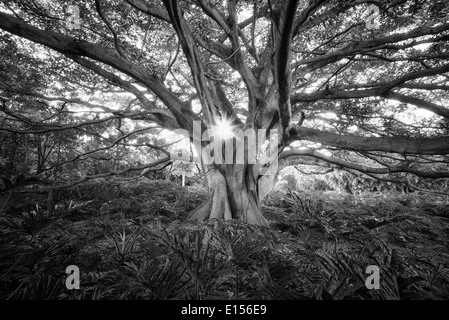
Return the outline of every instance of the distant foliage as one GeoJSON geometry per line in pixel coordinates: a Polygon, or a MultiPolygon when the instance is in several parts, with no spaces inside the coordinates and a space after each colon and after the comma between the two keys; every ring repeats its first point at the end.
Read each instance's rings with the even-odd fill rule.
{"type": "Polygon", "coordinates": [[[448,184],[447,179],[429,179],[408,175],[397,175],[396,180],[401,183],[392,182],[387,179],[386,181],[376,179],[364,174],[354,174],[340,170],[334,170],[330,172],[325,172],[321,174],[312,172],[307,174],[307,169],[301,168],[302,171],[297,170],[294,166],[289,166],[282,170],[279,174],[274,190],[279,191],[285,194],[288,190],[301,191],[337,191],[352,194],[360,194],[366,192],[382,192],[405,193],[416,191],[413,186],[423,190],[437,190],[444,191],[448,189],[448,184]]]}

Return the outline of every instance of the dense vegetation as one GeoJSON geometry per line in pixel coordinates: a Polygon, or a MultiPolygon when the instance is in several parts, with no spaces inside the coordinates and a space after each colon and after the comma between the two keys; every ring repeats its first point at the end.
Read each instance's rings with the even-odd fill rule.
{"type": "Polygon", "coordinates": [[[237,221],[218,221],[182,223],[189,211],[203,202],[208,195],[201,186],[182,187],[169,181],[152,181],[145,179],[138,182],[107,183],[103,181],[86,184],[54,194],[55,212],[48,217],[48,196],[41,193],[19,192],[11,196],[3,209],[6,214],[1,221],[0,256],[0,299],[442,299],[449,299],[449,255],[447,251],[449,240],[449,212],[447,198],[419,194],[381,193],[364,192],[358,196],[340,192],[314,190],[310,192],[288,189],[270,194],[261,207],[272,229],[250,225],[237,221]],[[367,290],[365,285],[367,265],[378,265],[381,271],[380,290],[367,290]],[[65,268],[73,264],[81,268],[80,290],[67,290],[65,268]]]}

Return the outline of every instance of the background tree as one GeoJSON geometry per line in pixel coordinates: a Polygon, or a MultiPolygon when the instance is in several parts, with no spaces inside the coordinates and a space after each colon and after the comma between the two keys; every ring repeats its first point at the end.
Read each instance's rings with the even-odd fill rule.
{"type": "MultiPolygon", "coordinates": [[[[35,82],[25,86],[13,85],[25,83],[11,72],[3,72],[1,91],[10,93],[3,100],[3,132],[29,136],[52,132],[45,142],[38,139],[38,172],[49,168],[48,148],[55,149],[62,131],[67,144],[72,130],[88,132],[100,139],[108,135],[115,138],[108,146],[115,147],[133,135],[140,135],[156,127],[186,130],[193,142],[193,122],[202,121],[202,131],[224,123],[244,131],[249,128],[279,129],[279,160],[297,156],[300,163],[345,168],[381,179],[402,183],[409,175],[427,178],[448,178],[447,156],[449,152],[447,95],[448,49],[448,7],[445,1],[290,0],[286,1],[155,1],[137,0],[115,1],[80,1],[81,25],[80,30],[67,30],[65,12],[68,1],[4,1],[0,5],[0,29],[4,30],[2,37],[10,48],[39,63],[32,67],[39,72],[30,75],[35,82]],[[45,102],[48,110],[44,114],[23,115],[23,110],[30,110],[24,97],[45,102]],[[374,3],[380,10],[380,29],[368,30],[366,21],[372,18],[366,9],[374,3]],[[80,117],[64,117],[70,106],[86,110],[80,117]]],[[[246,163],[229,165],[221,164],[203,165],[210,190],[210,200],[191,214],[190,218],[202,220],[210,218],[239,219],[253,224],[268,225],[259,208],[260,198],[266,193],[260,165],[251,164],[245,156],[246,163]]],[[[145,170],[159,168],[171,162],[169,156],[135,169],[145,170]]],[[[90,141],[84,152],[78,151],[70,160],[103,150],[90,141]]],[[[32,66],[14,54],[10,60],[32,66]]],[[[245,152],[257,141],[245,141],[245,152]]],[[[54,163],[65,163],[57,158],[54,163]]]]}

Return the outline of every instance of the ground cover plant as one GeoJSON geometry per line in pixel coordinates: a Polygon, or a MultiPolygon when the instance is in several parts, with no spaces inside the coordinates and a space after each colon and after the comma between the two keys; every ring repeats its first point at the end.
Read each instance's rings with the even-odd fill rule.
{"type": "Polygon", "coordinates": [[[56,195],[56,212],[48,218],[47,198],[34,198],[26,207],[21,193],[11,196],[1,217],[1,290],[0,299],[273,299],[449,299],[449,253],[447,249],[449,234],[447,200],[435,195],[429,203],[429,195],[365,193],[359,196],[332,191],[303,192],[299,190],[270,194],[261,207],[270,224],[270,229],[235,221],[183,222],[189,210],[208,197],[206,192],[197,188],[190,190],[168,181],[145,181],[117,184],[114,192],[104,188],[104,182],[93,183],[56,195]],[[66,265],[78,265],[81,272],[81,290],[68,291],[65,285],[66,265]],[[381,290],[367,290],[365,267],[372,264],[381,267],[381,290]]]}

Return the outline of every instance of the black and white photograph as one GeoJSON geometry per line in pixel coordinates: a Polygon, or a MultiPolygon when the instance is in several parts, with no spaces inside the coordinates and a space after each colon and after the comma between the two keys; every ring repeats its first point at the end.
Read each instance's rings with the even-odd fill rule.
{"type": "Polygon", "coordinates": [[[449,0],[0,0],[0,300],[143,301],[142,308],[160,308],[167,318],[192,319],[250,317],[281,318],[281,312],[300,312],[298,307],[312,304],[318,312],[325,311],[316,300],[449,300],[449,0]]]}

